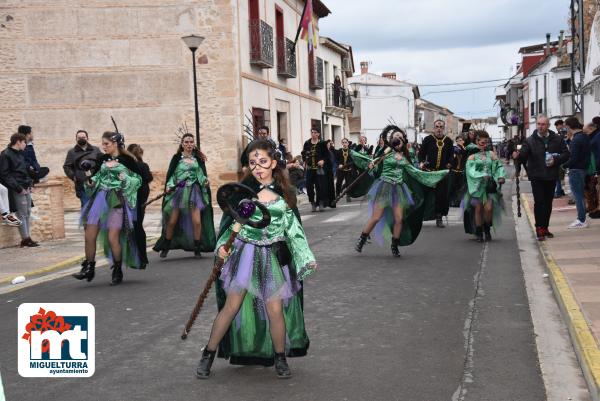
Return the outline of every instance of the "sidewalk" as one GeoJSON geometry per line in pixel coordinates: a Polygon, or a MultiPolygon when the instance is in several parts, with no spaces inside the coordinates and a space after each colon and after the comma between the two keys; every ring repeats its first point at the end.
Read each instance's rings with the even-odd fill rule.
{"type": "MultiPolygon", "coordinates": [[[[18,276],[24,276],[28,279],[77,265],[84,259],[84,235],[83,228],[79,226],[79,212],[66,212],[65,217],[65,239],[40,243],[41,247],[33,248],[27,248],[13,247],[0,249],[0,286],[10,284],[11,280],[18,276]]],[[[159,207],[148,208],[145,216],[144,225],[147,236],[147,240],[149,247],[159,238],[161,230],[161,212],[159,207]]],[[[221,208],[214,205],[214,216],[215,230],[217,230],[222,216],[221,208]]],[[[306,195],[299,195],[298,200],[298,207],[309,204],[306,195]]],[[[101,249],[98,249],[98,261],[103,260],[101,249]]]]}
{"type": "MultiPolygon", "coordinates": [[[[550,230],[556,237],[538,243],[545,262],[554,292],[566,322],[591,394],[594,400],[600,399],[600,265],[600,220],[588,219],[590,227],[586,229],[570,230],[566,227],[577,218],[575,205],[568,205],[568,196],[554,200],[550,230]]],[[[528,193],[522,194],[524,211],[527,215],[533,228],[534,224],[533,213],[533,195],[528,193]]]]}
{"type": "MultiPolygon", "coordinates": [[[[36,248],[27,248],[13,247],[0,249],[0,284],[5,284],[14,278],[22,275],[28,278],[79,264],[84,254],[84,237],[83,228],[79,228],[79,212],[66,212],[65,217],[65,239],[43,242],[36,248]]],[[[146,215],[144,224],[150,245],[160,234],[161,225],[160,209],[149,209],[146,215]]]]}

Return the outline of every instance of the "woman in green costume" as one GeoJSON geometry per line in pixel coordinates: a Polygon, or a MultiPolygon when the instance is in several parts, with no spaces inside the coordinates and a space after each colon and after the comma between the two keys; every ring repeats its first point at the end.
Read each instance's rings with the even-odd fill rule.
{"type": "MultiPolygon", "coordinates": [[[[256,190],[260,202],[267,206],[271,216],[269,227],[260,230],[245,225],[238,235],[229,253],[225,253],[223,246],[231,234],[232,229],[231,218],[225,215],[216,249],[220,257],[226,258],[218,283],[217,294],[219,312],[213,324],[209,341],[204,349],[197,371],[197,377],[204,379],[209,377],[212,364],[218,348],[219,356],[230,359],[231,364],[275,366],[278,378],[290,378],[291,374],[286,357],[305,356],[309,344],[304,325],[302,293],[302,280],[314,272],[317,266],[297,214],[295,192],[282,168],[277,162],[273,145],[266,140],[258,140],[251,143],[248,148],[250,174],[242,182],[256,190]]],[[[258,209],[250,219],[257,221],[263,219],[258,209]]]]}
{"type": "Polygon", "coordinates": [[[160,253],[160,258],[165,258],[171,249],[181,249],[194,252],[196,256],[200,256],[202,251],[211,253],[214,249],[216,240],[214,229],[211,195],[204,162],[204,157],[196,147],[193,134],[186,133],[182,137],[178,152],[172,157],[167,174],[165,189],[168,193],[164,198],[162,207],[163,219],[163,228],[161,236],[155,245],[153,249],[160,253]]]}
{"type": "Polygon", "coordinates": [[[384,242],[391,243],[392,256],[401,256],[398,247],[412,244],[417,238],[422,226],[426,193],[423,186],[433,187],[448,174],[448,169],[434,172],[424,172],[417,169],[412,164],[406,144],[404,132],[396,126],[387,126],[381,134],[388,147],[382,154],[383,160],[374,169],[374,160],[367,156],[355,152],[351,153],[356,165],[362,168],[369,168],[377,178],[371,187],[368,194],[370,217],[362,232],[360,237],[355,246],[356,251],[361,252],[371,232],[374,231],[374,239],[382,246],[384,242]]]}
{"type": "Polygon", "coordinates": [[[500,219],[503,208],[502,197],[499,187],[504,184],[506,175],[502,163],[494,152],[486,150],[489,142],[489,134],[484,131],[477,131],[475,139],[479,152],[469,156],[466,165],[466,174],[468,190],[463,201],[465,231],[476,236],[477,242],[491,241],[491,226],[497,227],[500,223],[500,219]]]}
{"type": "Polygon", "coordinates": [[[86,257],[82,264],[81,272],[72,275],[77,279],[90,281],[94,278],[95,272],[96,241],[99,236],[103,244],[105,254],[112,262],[112,272],[111,285],[117,285],[123,281],[122,262],[133,268],[141,268],[141,263],[135,239],[134,226],[136,215],[137,192],[141,184],[140,172],[135,157],[125,150],[124,138],[122,134],[113,132],[105,132],[102,137],[102,146],[105,153],[99,160],[101,166],[97,173],[89,180],[87,189],[89,196],[89,200],[84,206],[81,216],[81,222],[85,228],[85,251],[86,257]]]}

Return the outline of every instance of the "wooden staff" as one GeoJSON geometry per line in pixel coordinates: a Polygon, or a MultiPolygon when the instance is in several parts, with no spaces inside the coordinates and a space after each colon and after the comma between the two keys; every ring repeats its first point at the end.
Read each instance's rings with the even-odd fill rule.
{"type": "Polygon", "coordinates": [[[386,156],[390,153],[392,149],[388,146],[385,150],[383,155],[376,159],[372,162],[373,166],[371,169],[367,169],[364,171],[349,185],[337,196],[333,203],[333,204],[337,204],[338,201],[345,196],[347,192],[353,188],[356,184],[376,166],[385,159],[386,156]]]}
{"type": "Polygon", "coordinates": [[[172,187],[168,189],[162,193],[149,200],[142,205],[142,208],[145,208],[150,204],[156,201],[173,192],[179,187],[185,185],[186,180],[182,180],[174,187],[172,187]]]}
{"type": "MultiPolygon", "coordinates": [[[[181,336],[182,340],[186,339],[208,295],[214,282],[218,279],[222,267],[224,263],[224,259],[219,256],[217,256],[214,266],[202,292],[199,296],[195,306],[185,327],[181,336]]],[[[232,232],[224,247],[225,252],[229,252],[234,241],[243,226],[236,222],[232,228],[232,232]]]]}

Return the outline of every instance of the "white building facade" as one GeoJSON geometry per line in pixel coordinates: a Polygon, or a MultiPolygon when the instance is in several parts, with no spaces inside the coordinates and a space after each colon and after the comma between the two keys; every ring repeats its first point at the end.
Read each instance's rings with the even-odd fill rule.
{"type": "Polygon", "coordinates": [[[592,25],[587,53],[587,60],[584,81],[583,104],[584,122],[590,122],[594,116],[600,116],[600,12],[598,12],[595,17],[592,25]]]}
{"type": "Polygon", "coordinates": [[[571,71],[569,66],[560,64],[560,57],[555,54],[552,54],[541,61],[527,76],[523,81],[527,90],[523,100],[529,105],[528,112],[530,113],[529,124],[525,128],[527,136],[531,135],[536,128],[536,116],[540,114],[544,114],[548,116],[552,124],[559,119],[565,119],[573,114],[572,102],[571,77],[571,71]]]}
{"type": "Polygon", "coordinates": [[[340,147],[342,139],[349,136],[349,116],[352,112],[353,103],[351,94],[348,90],[348,79],[352,77],[354,73],[354,66],[351,47],[337,42],[330,38],[321,37],[318,52],[319,56],[323,61],[324,89],[319,91],[321,96],[322,112],[322,136],[325,140],[332,139],[336,147],[340,147]],[[339,86],[334,83],[336,76],[340,78],[339,86]]]}
{"type": "Polygon", "coordinates": [[[356,95],[351,126],[351,136],[353,141],[357,141],[360,134],[366,136],[369,144],[376,144],[381,132],[386,125],[393,123],[405,130],[410,141],[414,140],[416,131],[415,122],[415,100],[418,96],[418,88],[414,85],[396,79],[392,73],[387,78],[368,72],[368,64],[361,62],[361,75],[350,78],[348,82],[352,92],[356,95]]]}

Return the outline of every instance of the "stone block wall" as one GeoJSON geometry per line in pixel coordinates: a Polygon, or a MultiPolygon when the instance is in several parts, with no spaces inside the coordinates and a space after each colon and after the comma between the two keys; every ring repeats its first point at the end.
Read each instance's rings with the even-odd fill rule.
{"type": "MultiPolygon", "coordinates": [[[[0,140],[2,147],[19,124],[31,125],[34,130],[36,151],[41,164],[51,168],[51,178],[64,178],[62,167],[68,149],[74,145],[75,132],[79,129],[88,130],[91,144],[99,145],[102,132],[114,129],[109,116],[114,116],[128,143],[140,143],[145,151],[145,158],[153,172],[165,172],[171,157],[177,148],[176,132],[183,123],[194,133],[194,110],[191,53],[181,40],[181,36],[196,33],[206,38],[196,54],[203,64],[198,64],[198,94],[200,109],[201,146],[209,159],[207,167],[214,190],[221,183],[237,177],[242,125],[241,119],[239,57],[236,16],[237,0],[174,0],[167,2],[160,0],[56,0],[49,2],[34,0],[5,0],[0,3],[0,140]]],[[[71,184],[65,183],[65,203],[68,208],[78,207],[71,184]]]]}
{"type": "MultiPolygon", "coordinates": [[[[31,237],[36,241],[44,241],[61,239],[65,238],[64,214],[63,203],[63,183],[59,180],[51,180],[45,183],[36,185],[32,197],[35,207],[33,210],[35,214],[40,219],[32,221],[31,237]]],[[[0,248],[19,245],[21,239],[17,227],[0,226],[0,248]]]]}

